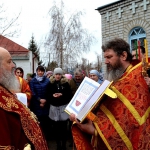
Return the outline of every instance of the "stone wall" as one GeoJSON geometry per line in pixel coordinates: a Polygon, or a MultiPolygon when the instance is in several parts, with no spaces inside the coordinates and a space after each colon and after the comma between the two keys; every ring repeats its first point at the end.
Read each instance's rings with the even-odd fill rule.
{"type": "MultiPolygon", "coordinates": [[[[129,34],[131,30],[135,27],[139,26],[143,28],[144,29],[146,33],[146,37],[148,44],[148,49],[150,49],[150,7],[150,1],[148,0],[125,0],[123,1],[119,1],[116,3],[112,3],[111,5],[103,6],[105,7],[100,7],[98,10],[101,15],[102,33],[102,43],[104,43],[109,40],[115,37],[119,37],[122,38],[128,42],[129,42],[129,34]],[[144,5],[147,7],[142,6],[144,1],[149,2],[149,4],[144,5]],[[133,8],[131,8],[134,3],[137,7],[135,9],[135,13],[133,8]],[[115,12],[117,12],[119,8],[123,11],[120,13],[120,17],[119,14],[115,12]],[[106,18],[107,13],[111,16],[107,17],[106,18]]],[[[102,57],[103,64],[102,69],[105,72],[104,58],[102,57]]],[[[150,53],[149,51],[149,55],[150,57],[150,53]]]]}

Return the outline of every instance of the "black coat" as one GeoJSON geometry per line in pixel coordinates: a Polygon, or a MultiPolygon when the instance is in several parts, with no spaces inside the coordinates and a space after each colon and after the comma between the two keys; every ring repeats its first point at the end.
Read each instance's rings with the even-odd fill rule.
{"type": "Polygon", "coordinates": [[[69,103],[72,97],[72,92],[69,84],[67,78],[66,79],[63,75],[60,81],[56,81],[53,75],[52,77],[51,75],[50,79],[50,83],[47,89],[48,90],[47,93],[48,98],[51,105],[56,106],[60,106],[65,105],[69,103]],[[53,97],[53,94],[55,94],[56,93],[62,93],[62,96],[58,97],[59,98],[53,97]]]}

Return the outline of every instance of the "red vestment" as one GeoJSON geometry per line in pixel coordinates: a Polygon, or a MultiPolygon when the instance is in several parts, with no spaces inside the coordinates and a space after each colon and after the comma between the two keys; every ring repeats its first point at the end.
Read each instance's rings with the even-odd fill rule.
{"type": "Polygon", "coordinates": [[[113,150],[146,150],[150,149],[150,114],[149,116],[150,110],[150,96],[147,85],[141,74],[141,63],[133,67],[130,66],[124,74],[121,79],[120,79],[111,86],[111,88],[117,95],[117,99],[112,99],[106,96],[101,102],[96,114],[98,121],[94,123],[96,129],[99,136],[93,136],[94,141],[90,142],[87,138],[86,135],[82,133],[82,132],[75,124],[72,128],[72,131],[75,144],[76,144],[77,150],[94,150],[93,146],[96,140],[97,140],[96,146],[95,150],[108,150],[106,149],[113,150]]]}
{"type": "Polygon", "coordinates": [[[20,85],[21,91],[21,92],[26,94],[27,97],[27,101],[29,107],[31,97],[32,95],[29,85],[26,80],[20,77],[18,77],[20,85]]]}
{"type": "Polygon", "coordinates": [[[43,135],[38,123],[35,117],[36,116],[32,114],[28,108],[27,108],[19,101],[18,101],[14,95],[6,89],[4,87],[0,86],[0,149],[5,150],[5,149],[12,150],[23,150],[25,146],[27,143],[31,144],[32,148],[32,150],[48,150],[48,148],[45,140],[43,137],[43,135]]]}

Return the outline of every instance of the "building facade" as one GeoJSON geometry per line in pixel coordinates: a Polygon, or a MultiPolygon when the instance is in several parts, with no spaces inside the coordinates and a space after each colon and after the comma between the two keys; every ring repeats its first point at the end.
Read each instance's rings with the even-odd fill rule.
{"type": "MultiPolygon", "coordinates": [[[[149,50],[150,48],[150,1],[148,0],[119,0],[117,1],[97,8],[97,9],[101,15],[102,35],[102,43],[104,43],[109,40],[113,38],[118,37],[122,38],[127,41],[130,45],[130,47],[131,51],[136,49],[137,47],[137,42],[140,41],[140,45],[144,46],[144,39],[147,39],[148,47],[149,50]]],[[[103,62],[102,69],[104,73],[105,71],[105,65],[103,62]]],[[[102,61],[104,62],[104,57],[102,57],[102,61]]]]}
{"type": "Polygon", "coordinates": [[[35,55],[30,51],[22,46],[3,36],[1,34],[0,39],[0,47],[2,47],[8,50],[12,57],[12,59],[15,63],[17,68],[18,67],[21,67],[24,71],[24,77],[26,80],[26,75],[29,73],[33,73],[35,72],[38,65],[38,60],[37,60],[35,55]]]}

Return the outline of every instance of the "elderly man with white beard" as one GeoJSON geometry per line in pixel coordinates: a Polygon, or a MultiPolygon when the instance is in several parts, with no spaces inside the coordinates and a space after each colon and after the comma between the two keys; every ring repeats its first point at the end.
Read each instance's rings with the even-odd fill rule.
{"type": "Polygon", "coordinates": [[[44,150],[48,150],[48,148],[45,140],[42,133],[35,115],[24,105],[18,100],[13,92],[14,91],[18,91],[19,89],[19,83],[14,73],[14,68],[15,66],[9,53],[6,49],[0,47],[0,149],[5,150],[3,149],[14,150],[44,150]]]}
{"type": "Polygon", "coordinates": [[[116,38],[105,43],[102,47],[104,54],[105,63],[107,67],[107,80],[114,81],[110,88],[117,94],[117,98],[113,99],[105,95],[95,110],[92,111],[94,117],[93,118],[89,115],[92,118],[87,118],[83,124],[79,123],[74,114],[70,114],[70,119],[76,122],[72,127],[73,138],[76,145],[77,150],[84,150],[82,149],[91,150],[138,150],[150,149],[150,102],[150,95],[145,81],[141,73],[142,69],[142,64],[140,63],[135,66],[131,64],[132,60],[132,56],[130,52],[130,47],[128,43],[122,39],[116,38]]]}

